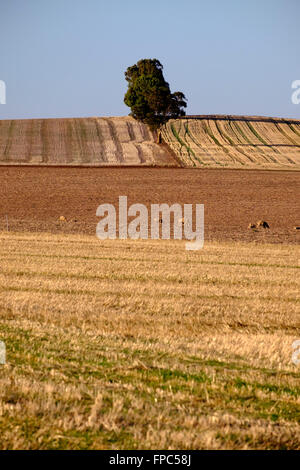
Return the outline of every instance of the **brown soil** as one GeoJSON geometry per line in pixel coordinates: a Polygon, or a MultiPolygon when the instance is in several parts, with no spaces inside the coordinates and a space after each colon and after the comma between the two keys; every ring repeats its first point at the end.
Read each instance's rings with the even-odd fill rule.
{"type": "Polygon", "coordinates": [[[135,203],[142,203],[148,206],[153,203],[205,203],[205,240],[236,240],[281,243],[299,243],[299,232],[293,228],[300,224],[300,177],[299,172],[254,170],[229,170],[134,168],[81,168],[29,167],[0,167],[0,230],[7,230],[7,222],[10,231],[39,231],[94,234],[99,220],[96,216],[96,210],[99,204],[107,202],[118,206],[118,195],[128,195],[128,205],[135,203]],[[248,229],[249,223],[261,219],[267,221],[270,226],[269,230],[260,229],[253,231],[248,229]],[[66,221],[59,221],[60,216],[64,216],[66,221]]]}

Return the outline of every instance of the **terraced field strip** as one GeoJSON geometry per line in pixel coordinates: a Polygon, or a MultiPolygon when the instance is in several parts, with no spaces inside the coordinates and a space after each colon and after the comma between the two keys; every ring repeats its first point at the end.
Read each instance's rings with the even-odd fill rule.
{"type": "Polygon", "coordinates": [[[67,165],[90,166],[133,166],[137,165],[178,166],[177,162],[165,146],[159,146],[154,135],[144,124],[140,123],[129,117],[103,118],[93,118],[55,119],[45,119],[0,121],[0,165],[67,165]]]}
{"type": "Polygon", "coordinates": [[[299,246],[235,243],[208,243],[198,252],[187,252],[182,241],[163,241],[99,240],[88,236],[12,233],[0,232],[0,339],[6,343],[7,363],[0,366],[0,449],[204,449],[300,449],[300,369],[292,361],[292,342],[299,337],[299,246]]]}
{"type": "Polygon", "coordinates": [[[164,139],[186,166],[202,166],[217,167],[224,166],[232,168],[252,167],[257,168],[273,168],[300,169],[300,121],[287,120],[272,118],[221,116],[187,116],[187,117],[175,120],[170,120],[162,129],[162,135],[164,139]]]}

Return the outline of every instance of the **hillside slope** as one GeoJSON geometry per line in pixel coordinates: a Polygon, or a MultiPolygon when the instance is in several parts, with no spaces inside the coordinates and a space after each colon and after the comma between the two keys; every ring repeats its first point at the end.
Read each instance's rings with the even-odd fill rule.
{"type": "Polygon", "coordinates": [[[164,166],[254,168],[300,169],[300,121],[261,117],[206,115],[204,116],[187,116],[183,118],[169,121],[162,129],[162,138],[167,145],[157,145],[155,137],[148,127],[128,116],[120,117],[105,117],[53,119],[0,120],[0,165],[99,166],[164,166]]]}
{"type": "Polygon", "coordinates": [[[177,166],[176,161],[168,151],[166,147],[157,144],[155,138],[146,125],[140,123],[128,116],[127,117],[55,119],[0,120],[0,165],[77,165],[81,166],[148,165],[177,166]]]}
{"type": "Polygon", "coordinates": [[[209,167],[250,167],[300,169],[300,120],[292,120],[273,118],[257,117],[208,115],[210,116],[187,116],[181,119],[171,120],[162,128],[162,135],[164,140],[182,161],[184,166],[209,167]]]}

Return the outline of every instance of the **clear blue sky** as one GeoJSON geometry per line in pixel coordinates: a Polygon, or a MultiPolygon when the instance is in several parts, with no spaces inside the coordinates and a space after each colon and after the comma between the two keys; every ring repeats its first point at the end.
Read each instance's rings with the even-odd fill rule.
{"type": "Polygon", "coordinates": [[[183,91],[188,99],[187,114],[252,114],[300,118],[300,106],[291,103],[291,82],[300,78],[300,0],[85,0],[0,0],[0,79],[7,83],[7,105],[0,105],[0,119],[49,117],[112,116],[128,114],[130,110],[122,102],[127,87],[124,75],[125,69],[142,58],[157,58],[163,63],[165,77],[173,91],[183,91]]]}

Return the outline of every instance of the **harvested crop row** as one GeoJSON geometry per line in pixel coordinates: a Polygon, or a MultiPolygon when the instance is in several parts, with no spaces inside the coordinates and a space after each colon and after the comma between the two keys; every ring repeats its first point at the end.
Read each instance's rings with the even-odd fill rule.
{"type": "Polygon", "coordinates": [[[162,128],[162,135],[164,139],[186,166],[232,167],[273,168],[281,168],[300,169],[300,121],[277,120],[272,118],[219,116],[193,116],[170,121],[162,128]]]}
{"type": "Polygon", "coordinates": [[[165,146],[160,146],[156,143],[154,134],[143,124],[136,121],[130,117],[104,118],[93,118],[63,119],[5,120],[0,122],[0,164],[25,165],[29,164],[50,165],[104,166],[115,165],[146,165],[179,166],[165,146]]]}
{"type": "MultiPolygon", "coordinates": [[[[181,240],[99,240],[94,236],[79,235],[0,232],[1,334],[7,352],[7,363],[0,367],[1,449],[158,449],[237,449],[300,450],[299,410],[300,370],[291,357],[299,325],[299,282],[297,261],[300,253],[299,246],[245,243],[205,242],[204,250],[187,252],[181,240]]],[[[105,171],[105,169],[75,169],[80,173],[105,171]]],[[[163,169],[155,172],[198,173],[163,169]]],[[[41,168],[37,172],[60,170],[41,168]]],[[[254,172],[259,179],[266,172],[254,172]]],[[[111,170],[125,174],[128,169],[111,170]]],[[[73,169],[61,169],[69,174],[73,169]]],[[[142,168],[138,173],[150,171],[142,168]]]]}

